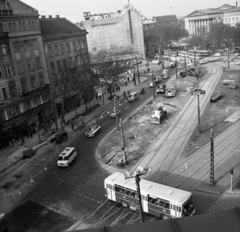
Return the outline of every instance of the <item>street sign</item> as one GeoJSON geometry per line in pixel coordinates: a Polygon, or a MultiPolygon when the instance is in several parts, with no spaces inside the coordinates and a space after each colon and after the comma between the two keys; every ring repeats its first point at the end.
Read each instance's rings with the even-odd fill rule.
{"type": "Polygon", "coordinates": [[[205,94],[205,90],[197,89],[194,90],[190,93],[193,95],[201,95],[205,94]]]}
{"type": "Polygon", "coordinates": [[[230,169],[230,174],[233,175],[233,168],[230,169]]]}

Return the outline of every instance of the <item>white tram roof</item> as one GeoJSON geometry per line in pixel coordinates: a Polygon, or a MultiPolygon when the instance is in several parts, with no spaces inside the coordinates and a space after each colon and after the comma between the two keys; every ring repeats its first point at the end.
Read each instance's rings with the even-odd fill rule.
{"type": "MultiPolygon", "coordinates": [[[[153,196],[157,196],[157,195],[162,198],[171,201],[175,201],[182,204],[188,200],[191,197],[192,193],[179,189],[168,186],[153,182],[147,180],[141,179],[140,183],[140,187],[141,193],[145,193],[153,196]]],[[[115,184],[122,185],[128,188],[136,190],[136,185],[135,180],[134,178],[126,179],[125,178],[124,174],[119,172],[117,172],[104,179],[109,183],[114,182],[115,184]]]]}

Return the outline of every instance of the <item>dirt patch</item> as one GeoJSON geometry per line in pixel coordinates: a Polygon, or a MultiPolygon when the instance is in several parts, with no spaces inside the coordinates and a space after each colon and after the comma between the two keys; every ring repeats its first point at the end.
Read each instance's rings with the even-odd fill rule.
{"type": "Polygon", "coordinates": [[[126,143],[126,149],[128,165],[124,166],[121,162],[123,157],[122,144],[123,139],[120,130],[116,130],[109,135],[102,141],[97,150],[98,158],[102,160],[102,162],[111,166],[119,168],[127,169],[135,163],[141,156],[145,149],[149,146],[151,142],[163,129],[166,124],[174,115],[180,108],[186,99],[189,95],[189,90],[195,86],[198,80],[194,77],[188,77],[184,78],[178,78],[170,83],[177,87],[177,91],[176,96],[172,98],[168,98],[163,95],[158,95],[154,101],[151,101],[143,107],[136,113],[123,123],[125,143],[126,143]],[[163,104],[167,110],[167,119],[164,119],[161,124],[151,124],[150,122],[152,110],[157,109],[159,102],[163,104]]]}
{"type": "Polygon", "coordinates": [[[198,125],[195,129],[182,155],[184,157],[188,157],[205,144],[209,142],[210,138],[211,128],[214,128],[214,132],[215,136],[221,133],[231,126],[234,122],[225,121],[228,115],[230,115],[240,110],[240,93],[239,89],[240,83],[240,74],[239,70],[233,70],[229,70],[223,73],[220,80],[215,89],[211,97],[215,96],[220,93],[222,95],[221,99],[214,103],[208,103],[208,104],[201,118],[201,128],[202,132],[200,135],[198,129],[198,125]],[[239,87],[236,89],[230,88],[235,86],[237,85],[239,87]]]}

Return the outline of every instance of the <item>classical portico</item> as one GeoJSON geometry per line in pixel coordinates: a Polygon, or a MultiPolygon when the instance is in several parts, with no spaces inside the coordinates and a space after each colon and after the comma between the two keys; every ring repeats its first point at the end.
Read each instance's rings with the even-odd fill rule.
{"type": "Polygon", "coordinates": [[[201,35],[205,34],[209,32],[209,29],[212,23],[217,22],[223,22],[224,14],[225,11],[232,8],[236,8],[235,7],[230,5],[226,4],[218,8],[211,9],[197,10],[185,17],[185,29],[188,30],[190,36],[197,35],[201,35]]]}

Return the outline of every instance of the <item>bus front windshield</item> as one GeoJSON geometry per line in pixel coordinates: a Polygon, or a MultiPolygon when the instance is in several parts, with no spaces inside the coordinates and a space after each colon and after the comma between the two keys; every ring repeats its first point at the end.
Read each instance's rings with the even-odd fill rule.
{"type": "Polygon", "coordinates": [[[188,203],[187,201],[185,205],[184,203],[183,210],[183,214],[184,216],[188,216],[191,215],[194,210],[194,206],[192,202],[189,200],[188,203]]]}

